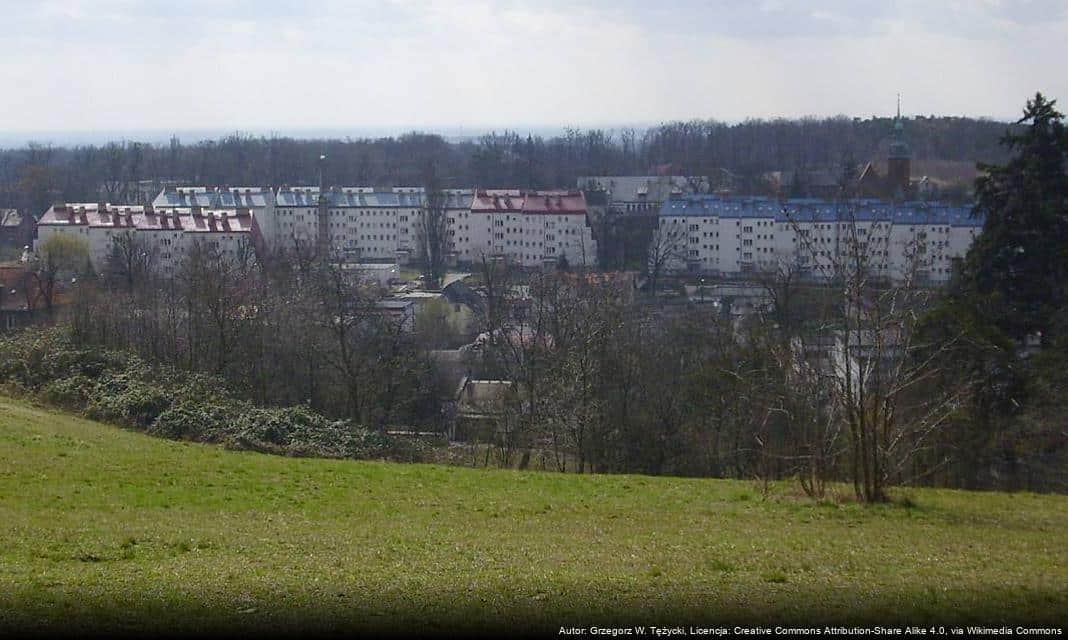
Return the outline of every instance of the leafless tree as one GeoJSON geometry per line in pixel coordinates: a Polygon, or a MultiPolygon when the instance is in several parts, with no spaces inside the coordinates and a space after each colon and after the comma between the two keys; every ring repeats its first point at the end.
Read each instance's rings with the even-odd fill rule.
{"type": "Polygon", "coordinates": [[[686,244],[688,233],[685,227],[678,218],[666,218],[662,217],[658,226],[654,231],[649,245],[646,264],[647,273],[649,277],[649,288],[651,296],[655,296],[661,278],[667,270],[675,268],[679,262],[684,261],[686,256],[686,244]]]}
{"type": "Polygon", "coordinates": [[[83,240],[67,234],[56,234],[41,243],[34,261],[34,275],[49,318],[54,317],[56,296],[61,286],[61,278],[73,275],[89,262],[88,244],[83,240]]]}
{"type": "Polygon", "coordinates": [[[128,229],[123,232],[116,234],[112,238],[107,259],[106,269],[108,274],[112,279],[120,281],[124,284],[127,291],[133,291],[136,285],[146,280],[153,275],[157,257],[157,250],[146,242],[142,236],[128,229]]]}
{"type": "Polygon", "coordinates": [[[448,227],[446,195],[437,177],[433,163],[429,163],[425,171],[424,182],[424,202],[418,222],[418,233],[425,286],[430,289],[439,289],[445,271],[445,258],[448,247],[448,227]]]}
{"type": "Polygon", "coordinates": [[[971,381],[964,379],[949,387],[924,384],[939,376],[936,356],[952,346],[953,337],[938,344],[921,344],[915,328],[936,292],[923,284],[922,274],[928,265],[925,237],[918,233],[907,235],[899,224],[897,235],[888,221],[858,221],[855,207],[847,203],[844,217],[804,227],[795,222],[795,230],[819,275],[836,291],[835,304],[828,304],[819,322],[794,342],[798,363],[793,375],[799,388],[808,388],[813,397],[829,399],[825,414],[815,413],[808,426],[817,426],[832,417],[840,421],[850,440],[849,466],[857,499],[867,502],[884,501],[888,484],[908,480],[909,465],[960,402],[971,381]],[[893,267],[886,256],[899,250],[906,263],[893,267]]]}

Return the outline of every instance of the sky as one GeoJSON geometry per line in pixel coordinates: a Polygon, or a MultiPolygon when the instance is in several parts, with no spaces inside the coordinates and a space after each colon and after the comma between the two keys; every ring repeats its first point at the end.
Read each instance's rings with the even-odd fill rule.
{"type": "Polygon", "coordinates": [[[1036,90],[1068,101],[1068,2],[1061,0],[807,0],[620,0],[583,2],[572,0],[323,0],[174,0],[170,2],[115,0],[0,0],[3,52],[0,63],[0,132],[181,130],[208,129],[251,131],[417,129],[425,131],[534,126],[640,126],[695,118],[737,121],[749,118],[892,115],[899,92],[904,114],[964,115],[1014,119],[1036,90]]]}

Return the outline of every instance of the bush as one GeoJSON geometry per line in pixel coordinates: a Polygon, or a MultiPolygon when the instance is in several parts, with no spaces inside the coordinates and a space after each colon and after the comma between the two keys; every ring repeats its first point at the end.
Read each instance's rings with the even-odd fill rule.
{"type": "Polygon", "coordinates": [[[288,454],[286,455],[344,458],[362,458],[383,456],[392,444],[390,439],[377,433],[355,427],[344,421],[333,421],[303,407],[291,407],[278,409],[250,408],[236,418],[226,445],[232,448],[288,454]]]}
{"type": "Polygon", "coordinates": [[[77,375],[70,377],[46,382],[39,392],[41,399],[48,403],[67,410],[78,411],[84,410],[90,402],[95,382],[83,375],[77,375]]]}
{"type": "Polygon", "coordinates": [[[161,413],[148,429],[148,433],[172,439],[181,439],[208,442],[216,442],[223,438],[232,420],[232,410],[220,405],[185,401],[178,404],[173,404],[161,413]]]}
{"type": "Polygon", "coordinates": [[[86,411],[87,415],[94,419],[117,423],[146,430],[172,403],[172,397],[153,384],[131,379],[129,375],[125,373],[120,375],[99,381],[95,387],[94,397],[90,399],[86,411]]]}
{"type": "Polygon", "coordinates": [[[325,417],[305,407],[273,408],[257,407],[233,397],[220,378],[149,365],[135,355],[125,352],[76,347],[65,330],[53,329],[26,331],[0,339],[0,386],[22,389],[51,404],[99,420],[140,429],[161,437],[207,442],[222,442],[231,448],[297,456],[344,458],[386,458],[412,461],[426,459],[427,443],[389,438],[382,434],[325,417]]]}

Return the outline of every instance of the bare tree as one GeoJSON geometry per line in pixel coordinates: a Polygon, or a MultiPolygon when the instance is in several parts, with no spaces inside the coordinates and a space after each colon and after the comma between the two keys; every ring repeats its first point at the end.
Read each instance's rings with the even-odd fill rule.
{"type": "Polygon", "coordinates": [[[418,222],[418,231],[425,286],[430,289],[439,288],[445,271],[445,255],[448,248],[448,227],[446,194],[442,188],[436,174],[435,165],[431,162],[427,165],[424,175],[424,204],[418,222]]]}
{"type": "Polygon", "coordinates": [[[150,246],[141,235],[135,233],[131,230],[127,230],[112,237],[106,264],[106,273],[111,280],[120,281],[124,284],[127,291],[133,291],[136,285],[148,279],[154,271],[157,255],[155,248],[150,246]]]}
{"type": "Polygon", "coordinates": [[[47,313],[50,318],[54,316],[56,295],[60,287],[60,278],[72,275],[86,265],[89,259],[88,247],[86,241],[68,234],[60,233],[52,236],[40,244],[36,258],[34,274],[38,284],[47,313]]]}
{"type": "Polygon", "coordinates": [[[688,235],[685,225],[680,223],[679,218],[666,218],[662,217],[658,226],[653,233],[648,250],[646,265],[649,282],[650,295],[655,297],[658,285],[663,274],[668,270],[674,268],[677,263],[685,259],[685,245],[688,235]]]}
{"type": "MultiPolygon", "coordinates": [[[[952,347],[953,337],[936,344],[920,342],[916,331],[921,315],[937,292],[923,284],[923,274],[929,262],[923,232],[905,233],[900,225],[896,235],[889,221],[858,221],[855,207],[848,203],[834,223],[813,224],[803,230],[795,221],[795,230],[818,273],[836,293],[819,322],[794,342],[800,364],[794,370],[795,383],[817,398],[828,398],[824,415],[811,412],[814,427],[831,418],[839,420],[850,439],[849,466],[856,496],[865,503],[887,500],[886,486],[908,480],[909,463],[928,446],[931,436],[943,425],[971,383],[966,378],[949,387],[924,384],[938,378],[937,355],[952,347]],[[886,256],[900,250],[906,263],[892,270],[886,256]]],[[[823,429],[825,436],[834,433],[833,429],[823,429]]]]}

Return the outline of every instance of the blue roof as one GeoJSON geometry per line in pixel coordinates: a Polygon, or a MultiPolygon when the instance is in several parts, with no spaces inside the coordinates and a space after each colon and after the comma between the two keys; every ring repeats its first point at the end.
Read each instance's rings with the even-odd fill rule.
{"type": "Polygon", "coordinates": [[[896,224],[932,224],[965,227],[982,227],[982,217],[973,217],[971,207],[934,202],[911,202],[897,203],[867,199],[845,203],[809,198],[780,200],[763,197],[727,197],[704,195],[687,195],[665,201],[660,210],[660,216],[682,216],[773,219],[777,222],[832,222],[854,218],[859,221],[891,221],[896,224]]]}
{"type": "Polygon", "coordinates": [[[270,190],[259,187],[237,187],[233,188],[218,188],[214,189],[194,188],[165,189],[153,200],[153,207],[184,207],[199,206],[205,208],[262,208],[268,205],[271,194],[270,190]]]}
{"type": "MultiPolygon", "coordinates": [[[[326,191],[327,206],[331,208],[354,207],[422,207],[423,197],[421,192],[374,191],[368,188],[341,188],[336,190],[332,189],[326,191]]],[[[277,207],[318,207],[318,188],[313,188],[310,193],[305,188],[290,190],[279,190],[277,197],[277,207]]]]}

